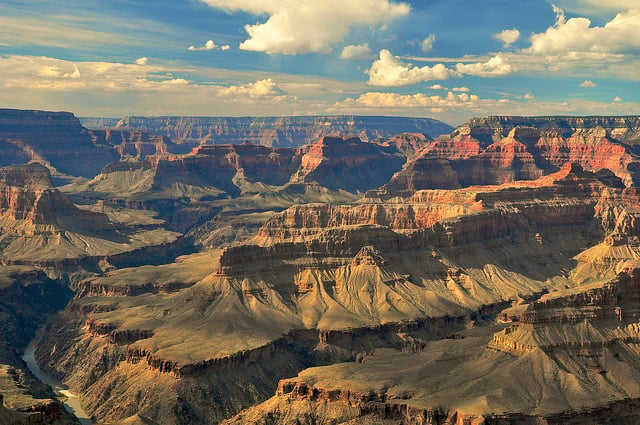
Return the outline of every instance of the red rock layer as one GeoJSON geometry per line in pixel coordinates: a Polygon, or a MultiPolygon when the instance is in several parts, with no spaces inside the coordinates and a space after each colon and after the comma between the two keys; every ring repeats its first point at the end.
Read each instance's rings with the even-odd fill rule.
{"type": "Polygon", "coordinates": [[[170,152],[178,153],[180,150],[168,137],[146,133],[141,131],[133,130],[122,130],[109,129],[105,130],[92,130],[91,132],[95,144],[110,145],[116,150],[121,157],[133,157],[142,160],[147,156],[166,154],[170,152]]]}
{"type": "Polygon", "coordinates": [[[416,190],[502,183],[523,179],[530,180],[558,169],[566,162],[577,162],[590,172],[608,168],[628,186],[637,184],[640,179],[640,162],[635,152],[640,139],[640,117],[604,117],[582,118],[551,117],[547,118],[509,117],[490,117],[483,119],[475,119],[460,127],[449,136],[443,137],[429,144],[401,171],[394,176],[392,180],[376,192],[372,192],[367,196],[388,198],[399,194],[405,196],[416,190]]]}
{"type": "Polygon", "coordinates": [[[330,189],[343,189],[351,192],[364,191],[378,187],[385,183],[405,163],[406,158],[395,150],[375,144],[362,142],[359,138],[350,138],[324,137],[323,139],[309,146],[304,152],[299,170],[292,178],[292,182],[315,182],[330,189]]]}

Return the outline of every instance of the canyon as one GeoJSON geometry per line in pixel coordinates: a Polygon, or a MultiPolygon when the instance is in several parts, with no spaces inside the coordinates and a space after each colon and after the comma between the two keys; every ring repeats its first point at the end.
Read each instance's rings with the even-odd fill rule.
{"type": "Polygon", "coordinates": [[[80,395],[83,407],[98,424],[296,424],[300,423],[557,424],[596,424],[609,417],[627,425],[640,421],[638,313],[640,309],[640,192],[638,188],[640,117],[490,117],[473,119],[453,130],[433,120],[379,117],[291,117],[269,118],[162,117],[80,120],[70,113],[0,110],[0,148],[7,151],[0,172],[0,281],[7,292],[0,305],[4,317],[1,367],[10,372],[0,386],[7,423],[22,423],[28,411],[44,424],[72,421],[50,390],[31,376],[19,357],[38,327],[48,323],[34,356],[42,370],[80,395]]]}

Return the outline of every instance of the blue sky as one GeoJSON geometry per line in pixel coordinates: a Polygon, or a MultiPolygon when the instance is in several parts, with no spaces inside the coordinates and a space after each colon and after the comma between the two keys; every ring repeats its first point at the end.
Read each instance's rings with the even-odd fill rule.
{"type": "Polygon", "coordinates": [[[0,5],[0,97],[3,107],[73,111],[80,116],[169,115],[281,115],[340,114],[433,116],[455,125],[471,117],[498,114],[544,115],[640,114],[640,0],[431,0],[110,0],[4,0],[0,5]]]}

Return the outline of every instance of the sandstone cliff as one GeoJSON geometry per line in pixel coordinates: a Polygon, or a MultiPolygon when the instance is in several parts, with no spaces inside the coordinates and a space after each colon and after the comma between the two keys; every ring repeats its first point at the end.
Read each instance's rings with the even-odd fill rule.
{"type": "Polygon", "coordinates": [[[309,146],[304,152],[299,169],[291,179],[293,183],[314,181],[325,187],[335,190],[342,189],[350,192],[363,191],[381,186],[405,163],[406,158],[395,149],[387,149],[376,144],[362,142],[359,138],[350,138],[324,137],[323,139],[309,146]]]}
{"type": "Polygon", "coordinates": [[[449,136],[443,136],[427,145],[399,172],[382,189],[370,192],[369,197],[408,196],[416,190],[503,183],[523,179],[534,179],[554,171],[567,162],[577,162],[590,172],[608,168],[628,186],[637,184],[638,159],[636,146],[640,138],[640,119],[635,117],[489,117],[471,120],[457,129],[449,136]]]}
{"type": "Polygon", "coordinates": [[[300,117],[125,117],[117,124],[117,128],[135,129],[170,137],[174,142],[193,145],[206,144],[240,144],[247,142],[268,146],[295,147],[310,143],[327,136],[339,136],[348,135],[360,137],[364,140],[373,140],[377,138],[387,139],[397,134],[406,132],[423,133],[433,137],[452,132],[452,128],[446,124],[436,120],[424,118],[350,116],[304,116],[300,117]]]}

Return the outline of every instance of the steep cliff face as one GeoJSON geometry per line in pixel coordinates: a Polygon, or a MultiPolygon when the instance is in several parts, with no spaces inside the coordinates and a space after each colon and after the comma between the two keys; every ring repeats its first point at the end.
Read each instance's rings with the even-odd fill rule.
{"type": "Polygon", "coordinates": [[[110,146],[101,144],[93,138],[91,133],[82,127],[78,119],[72,113],[60,112],[26,111],[21,110],[1,109],[0,114],[0,165],[6,165],[26,163],[32,160],[43,161],[62,173],[77,176],[92,177],[99,173],[101,168],[108,163],[116,160],[120,157],[110,146]]]}
{"type": "Polygon", "coordinates": [[[335,190],[340,189],[352,192],[368,190],[382,185],[405,163],[406,158],[394,149],[390,149],[374,144],[362,142],[359,138],[350,138],[324,137],[323,139],[309,146],[303,155],[300,167],[292,179],[293,183],[314,181],[325,187],[335,190]]]}
{"type": "Polygon", "coordinates": [[[524,181],[496,186],[479,186],[455,190],[419,190],[409,198],[397,198],[380,201],[372,198],[373,190],[358,205],[343,205],[311,204],[294,206],[274,216],[265,223],[256,237],[257,242],[268,244],[286,241],[303,241],[330,228],[364,225],[375,225],[382,226],[407,234],[431,227],[437,223],[459,229],[466,220],[469,233],[482,230],[482,220],[493,220],[500,216],[521,216],[540,227],[548,223],[571,222],[583,224],[597,215],[610,233],[619,228],[635,227],[631,222],[633,216],[624,206],[634,205],[633,196],[623,201],[626,192],[612,185],[620,184],[619,180],[611,180],[583,170],[578,164],[567,163],[560,171],[536,180],[524,181]],[[609,189],[618,194],[616,202],[611,199],[609,189]],[[620,211],[610,211],[608,206],[616,203],[620,211]],[[596,210],[594,207],[604,192],[605,196],[596,210]],[[517,208],[517,212],[507,213],[504,208],[517,208]]]}
{"type": "Polygon", "coordinates": [[[395,150],[401,153],[408,158],[414,158],[421,150],[430,145],[433,139],[425,134],[419,133],[400,133],[390,138],[374,140],[374,142],[381,144],[383,146],[391,146],[395,148],[395,150]]]}
{"type": "Polygon", "coordinates": [[[30,165],[5,167],[0,169],[0,217],[12,220],[8,222],[4,220],[2,227],[8,231],[35,225],[50,225],[57,229],[64,228],[66,223],[78,229],[84,228],[89,231],[109,230],[110,226],[106,216],[81,210],[76,207],[56,189],[52,187],[51,177],[48,169],[40,164],[28,164],[30,165]]]}
{"type": "Polygon", "coordinates": [[[628,144],[636,144],[639,139],[640,117],[634,116],[623,116],[619,117],[603,116],[578,117],[574,116],[521,117],[516,116],[491,116],[484,118],[475,118],[467,122],[462,128],[468,128],[469,132],[485,143],[495,142],[507,136],[515,127],[527,127],[534,128],[544,133],[554,133],[566,138],[579,131],[588,131],[599,127],[609,130],[614,138],[628,144]]]}
{"type": "Polygon", "coordinates": [[[348,135],[360,137],[364,140],[385,139],[400,133],[408,132],[423,133],[433,137],[449,133],[452,129],[449,125],[433,119],[422,118],[348,116],[310,116],[306,117],[125,117],[117,124],[118,128],[136,129],[169,137],[175,142],[193,145],[208,144],[240,144],[247,142],[268,146],[295,147],[310,143],[329,135],[339,136],[348,135]]]}
{"type": "Polygon", "coordinates": [[[186,153],[186,150],[181,148],[173,143],[168,137],[164,136],[151,134],[136,130],[125,130],[107,129],[105,130],[91,130],[92,138],[96,144],[112,146],[121,158],[129,157],[144,160],[146,156],[153,155],[160,155],[170,153],[186,153]]]}
{"type": "Polygon", "coordinates": [[[590,172],[608,168],[628,186],[637,184],[638,157],[635,146],[640,139],[640,117],[489,117],[472,120],[457,129],[449,136],[444,136],[426,146],[399,172],[380,190],[371,192],[368,196],[377,197],[408,196],[416,190],[503,183],[519,180],[531,180],[555,171],[567,162],[577,162],[590,172]]]}

